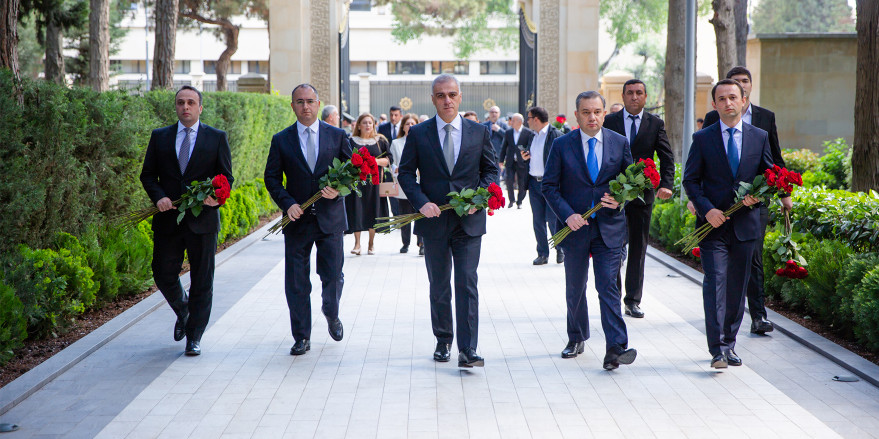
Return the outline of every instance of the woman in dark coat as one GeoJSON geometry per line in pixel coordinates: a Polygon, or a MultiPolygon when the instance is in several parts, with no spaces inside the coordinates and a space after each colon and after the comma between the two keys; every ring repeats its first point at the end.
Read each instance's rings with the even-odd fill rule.
{"type": "MultiPolygon", "coordinates": [[[[368,230],[369,238],[367,251],[369,255],[375,254],[374,244],[376,217],[384,217],[388,216],[387,202],[379,196],[379,189],[377,185],[367,185],[361,188],[362,197],[352,196],[346,197],[345,201],[348,224],[348,229],[345,233],[353,233],[356,242],[350,253],[357,255],[361,255],[360,235],[362,231],[368,230]]],[[[389,144],[388,140],[376,131],[375,117],[368,113],[364,113],[358,117],[350,139],[352,149],[367,148],[372,156],[379,157],[375,160],[380,167],[385,168],[390,165],[389,144]]]]}

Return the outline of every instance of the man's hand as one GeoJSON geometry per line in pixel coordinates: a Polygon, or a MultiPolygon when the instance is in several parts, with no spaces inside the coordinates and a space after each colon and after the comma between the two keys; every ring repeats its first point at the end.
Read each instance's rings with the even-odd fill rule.
{"type": "Polygon", "coordinates": [[[500,129],[499,124],[495,123],[491,123],[492,131],[496,132],[500,129]]]}
{"type": "Polygon", "coordinates": [[[750,195],[746,195],[743,200],[743,205],[747,207],[749,207],[757,204],[761,202],[761,199],[757,198],[754,197],[750,195]]]}
{"type": "Polygon", "coordinates": [[[287,214],[291,221],[294,221],[300,218],[303,213],[303,211],[300,206],[299,204],[294,204],[288,209],[287,214]]]}
{"type": "Polygon", "coordinates": [[[423,205],[419,210],[421,214],[422,214],[427,218],[431,218],[438,217],[441,213],[439,207],[434,203],[428,202],[423,205]]]}
{"type": "Polygon", "coordinates": [[[499,169],[503,170],[505,167],[504,162],[499,162],[498,165],[499,169]]]}
{"type": "Polygon", "coordinates": [[[468,212],[468,215],[471,215],[478,211],[478,209],[474,207],[475,208],[471,208],[468,212]]]}
{"type": "Polygon", "coordinates": [[[169,197],[164,197],[157,202],[156,205],[160,212],[164,212],[172,209],[176,209],[169,197]]]}
{"type": "Polygon", "coordinates": [[[696,210],[692,201],[688,201],[687,206],[686,206],[689,212],[693,215],[697,215],[697,214],[696,210]]]}
{"type": "Polygon", "coordinates": [[[656,194],[656,197],[662,200],[665,200],[671,198],[673,194],[672,190],[671,190],[667,188],[659,188],[656,194]]]}
{"type": "Polygon", "coordinates": [[[792,209],[792,201],[791,197],[780,198],[783,210],[786,211],[791,211],[792,209]]]}
{"type": "Polygon", "coordinates": [[[712,208],[706,215],[706,220],[715,228],[721,227],[725,221],[729,219],[729,217],[726,217],[720,209],[712,208]]]}
{"type": "Polygon", "coordinates": [[[582,215],[576,213],[569,216],[566,221],[567,226],[573,231],[576,231],[585,225],[589,224],[587,220],[582,217],[582,215]]]}
{"type": "Polygon", "coordinates": [[[531,155],[529,151],[520,151],[520,153],[521,155],[524,160],[529,160],[531,157],[531,155]]]}
{"type": "Polygon", "coordinates": [[[219,202],[211,196],[208,196],[203,202],[204,205],[208,206],[215,207],[219,206],[219,202]]]}
{"type": "Polygon", "coordinates": [[[336,198],[339,194],[339,193],[340,192],[329,186],[328,185],[321,190],[321,193],[323,198],[332,199],[336,198]]]}
{"type": "Polygon", "coordinates": [[[603,206],[607,208],[613,209],[617,209],[619,206],[619,202],[616,201],[610,194],[606,193],[605,193],[601,200],[603,206]]]}

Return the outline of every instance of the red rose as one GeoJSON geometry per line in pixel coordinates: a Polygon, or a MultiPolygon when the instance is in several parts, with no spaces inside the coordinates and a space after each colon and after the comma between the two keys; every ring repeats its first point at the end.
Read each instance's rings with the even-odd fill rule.
{"type": "Polygon", "coordinates": [[[557,116],[556,118],[556,122],[560,124],[564,124],[566,122],[566,118],[562,116],[557,116]]]}
{"type": "Polygon", "coordinates": [[[378,174],[374,174],[373,176],[372,174],[372,184],[377,185],[379,185],[381,182],[380,177],[378,174]]]}
{"type": "Polygon", "coordinates": [[[365,147],[360,147],[358,151],[360,155],[364,157],[365,158],[370,156],[369,150],[365,147]]]}
{"type": "Polygon", "coordinates": [[[786,274],[785,269],[781,268],[780,268],[776,270],[775,275],[781,277],[786,277],[786,274]]]}
{"type": "Polygon", "coordinates": [[[370,176],[370,174],[368,171],[368,170],[361,168],[361,170],[359,176],[360,180],[363,181],[368,181],[370,176]]]}
{"type": "Polygon", "coordinates": [[[701,257],[701,251],[699,247],[696,247],[692,249],[692,255],[698,258],[701,257]]]}
{"type": "Polygon", "coordinates": [[[802,186],[803,184],[801,174],[795,172],[791,172],[789,173],[790,177],[790,182],[797,185],[798,186],[802,186]]]}
{"type": "Polygon", "coordinates": [[[494,211],[491,209],[489,209],[487,213],[488,213],[489,216],[493,216],[494,215],[494,211]]]}
{"type": "Polygon", "coordinates": [[[228,180],[225,175],[221,174],[219,174],[212,179],[212,183],[211,183],[214,188],[229,187],[229,183],[228,180]]]}
{"type": "Polygon", "coordinates": [[[363,159],[360,155],[356,154],[355,154],[353,155],[352,156],[351,161],[354,166],[360,167],[363,163],[363,159]]]}
{"type": "Polygon", "coordinates": [[[799,277],[798,278],[802,279],[808,276],[808,270],[804,267],[801,266],[797,268],[797,273],[799,277]]]}

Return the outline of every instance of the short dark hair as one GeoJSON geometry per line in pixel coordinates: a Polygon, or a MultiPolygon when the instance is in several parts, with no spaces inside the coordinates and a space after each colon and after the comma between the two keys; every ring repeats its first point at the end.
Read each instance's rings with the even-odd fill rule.
{"type": "Polygon", "coordinates": [[[391,112],[396,111],[401,112],[401,108],[398,106],[395,105],[390,107],[389,112],[391,112]]]}
{"type": "Polygon", "coordinates": [[[528,109],[528,114],[532,117],[538,119],[542,123],[547,123],[549,120],[549,115],[546,109],[542,107],[537,106],[533,106],[528,109]]]}
{"type": "Polygon", "coordinates": [[[292,90],[291,95],[291,99],[293,98],[292,97],[298,89],[303,88],[310,88],[315,94],[319,101],[319,95],[315,87],[312,85],[308,83],[303,83],[298,85],[292,90]]]}
{"type": "Polygon", "coordinates": [[[623,94],[625,94],[626,90],[626,88],[630,85],[640,84],[644,87],[645,95],[647,92],[646,84],[641,80],[639,79],[634,78],[636,79],[630,79],[625,82],[623,88],[623,94]]]}
{"type": "Polygon", "coordinates": [[[711,93],[712,97],[712,101],[716,101],[716,90],[719,86],[724,85],[733,85],[737,86],[739,90],[742,98],[744,95],[744,91],[742,85],[738,81],[731,79],[724,79],[717,82],[713,87],[711,93]]]}
{"type": "Polygon", "coordinates": [[[199,100],[199,105],[202,105],[202,94],[199,90],[194,87],[190,85],[183,85],[175,94],[175,101],[177,96],[181,91],[186,90],[190,90],[196,92],[198,96],[199,100]]]}
{"type": "Polygon", "coordinates": [[[575,102],[575,109],[579,109],[579,102],[584,99],[591,99],[600,98],[603,108],[606,107],[606,102],[604,97],[599,93],[595,91],[585,91],[587,92],[582,92],[576,97],[575,102]]]}
{"type": "Polygon", "coordinates": [[[725,78],[730,79],[736,75],[740,75],[744,74],[748,77],[749,81],[753,81],[751,73],[748,69],[742,66],[735,66],[728,71],[725,78]]]}
{"type": "Polygon", "coordinates": [[[699,122],[704,123],[704,119],[702,118],[697,118],[696,122],[699,122]]]}

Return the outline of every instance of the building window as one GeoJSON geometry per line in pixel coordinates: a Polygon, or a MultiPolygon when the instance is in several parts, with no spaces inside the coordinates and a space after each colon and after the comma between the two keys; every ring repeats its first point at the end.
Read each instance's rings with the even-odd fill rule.
{"type": "Polygon", "coordinates": [[[187,60],[182,61],[180,60],[174,60],[174,74],[189,74],[191,70],[190,65],[191,67],[191,61],[187,60]]]}
{"type": "Polygon", "coordinates": [[[147,73],[146,62],[143,60],[118,60],[116,61],[111,61],[111,69],[118,68],[117,72],[126,74],[139,73],[147,73]]]}
{"type": "Polygon", "coordinates": [[[349,11],[371,11],[371,0],[354,0],[350,2],[349,11]]]}
{"type": "Polygon", "coordinates": [[[388,74],[393,75],[425,75],[425,63],[422,61],[388,61],[388,74]]]}
{"type": "MultiPolygon", "coordinates": [[[[206,74],[216,74],[217,61],[204,61],[204,70],[206,74]]],[[[241,74],[241,61],[231,61],[231,68],[225,73],[230,74],[241,74]]]]}
{"type": "Polygon", "coordinates": [[[480,61],[480,75],[515,75],[517,72],[517,61],[480,61]]]}
{"type": "Polygon", "coordinates": [[[369,73],[375,75],[377,72],[377,62],[373,61],[350,61],[350,74],[355,75],[361,73],[369,73]]]}
{"type": "Polygon", "coordinates": [[[469,74],[469,62],[465,61],[435,61],[431,63],[432,67],[432,73],[436,75],[445,73],[448,74],[465,75],[469,74]]]}
{"type": "Polygon", "coordinates": [[[248,61],[248,69],[249,73],[253,73],[268,74],[269,72],[269,65],[268,61],[248,61]]]}

